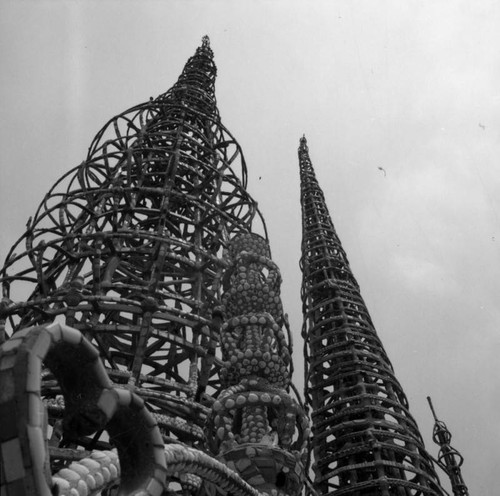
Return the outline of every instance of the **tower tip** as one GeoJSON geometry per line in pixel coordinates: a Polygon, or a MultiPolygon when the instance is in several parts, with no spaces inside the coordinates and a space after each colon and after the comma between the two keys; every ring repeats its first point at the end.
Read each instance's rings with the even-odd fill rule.
{"type": "Polygon", "coordinates": [[[205,48],[210,48],[210,39],[208,35],[204,35],[202,38],[202,47],[205,48]]]}
{"type": "Polygon", "coordinates": [[[438,420],[433,404],[430,396],[427,396],[427,398],[431,411],[436,422],[438,421],[438,420]]]}
{"type": "Polygon", "coordinates": [[[307,140],[305,136],[305,134],[303,134],[303,135],[300,139],[299,151],[300,150],[307,150],[307,140]]]}

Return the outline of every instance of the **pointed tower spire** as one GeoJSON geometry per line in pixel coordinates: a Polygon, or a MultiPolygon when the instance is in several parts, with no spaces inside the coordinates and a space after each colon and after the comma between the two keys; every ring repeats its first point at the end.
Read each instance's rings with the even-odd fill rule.
{"type": "Polygon", "coordinates": [[[120,483],[119,494],[213,494],[217,485],[224,493],[252,496],[268,493],[300,496],[308,470],[308,419],[300,403],[289,394],[292,370],[290,328],[280,300],[281,273],[271,259],[265,226],[256,204],[246,191],[246,167],[238,144],[221,123],[214,92],[216,70],[207,36],[186,64],[176,84],[164,94],[114,117],[96,136],[85,161],[62,177],[45,197],[21,239],[12,247],[0,275],[4,295],[0,305],[0,330],[9,338],[0,347],[0,383],[7,386],[0,399],[2,419],[0,463],[2,495],[42,495],[102,492],[120,483]],[[46,443],[45,411],[52,429],[46,443]]]}
{"type": "MultiPolygon", "coordinates": [[[[204,421],[214,395],[219,393],[221,360],[215,357],[221,322],[222,277],[226,267],[223,251],[232,237],[256,232],[267,244],[267,234],[255,201],[246,193],[246,166],[238,144],[221,122],[214,93],[216,69],[207,36],[187,62],[177,82],[168,92],[115,116],[99,132],[91,144],[86,160],[63,176],[46,195],[21,238],[13,246],[0,273],[3,295],[0,307],[0,322],[8,342],[5,350],[17,349],[29,328],[45,329],[54,321],[80,331],[97,350],[90,352],[93,360],[99,355],[106,372],[98,371],[101,378],[108,376],[119,387],[128,389],[147,401],[166,440],[205,447],[204,421]]],[[[77,426],[91,424],[92,414],[102,420],[101,403],[92,411],[81,391],[66,390],[50,371],[44,371],[39,393],[48,408],[49,420],[54,427],[50,443],[66,461],[77,455],[76,447],[109,449],[108,440],[89,435],[90,426],[83,431],[77,426]],[[59,399],[64,395],[66,410],[59,399]],[[75,449],[64,452],[67,445],[75,449]]],[[[78,377],[78,361],[67,362],[59,374],[78,377]]],[[[12,412],[13,418],[22,419],[26,411],[12,412]]],[[[70,330],[68,339],[78,340],[78,332],[70,330]]],[[[82,387],[92,388],[92,377],[82,387]]],[[[129,461],[141,455],[129,452],[129,461]]]]}
{"type": "Polygon", "coordinates": [[[311,162],[306,139],[302,137],[298,151],[300,167],[303,238],[301,264],[303,275],[302,295],[304,318],[303,335],[306,341],[306,400],[312,408],[312,441],[314,457],[314,486],[319,494],[352,495],[379,494],[384,496],[420,494],[440,495],[444,494],[416,424],[408,409],[408,402],[375,329],[333,224],[311,162]]]}
{"type": "MultiPolygon", "coordinates": [[[[111,369],[128,368],[134,381],[139,378],[144,360],[139,342],[151,338],[151,324],[145,324],[143,315],[165,308],[178,324],[159,325],[154,328],[179,333],[186,319],[199,330],[210,321],[211,309],[219,300],[223,248],[230,235],[254,230],[266,236],[265,228],[256,204],[246,191],[246,166],[238,144],[221,123],[216,104],[214,88],[216,69],[208,40],[206,36],[201,45],[187,62],[177,82],[166,93],[113,117],[96,136],[91,145],[86,160],[63,176],[46,195],[24,234],[12,248],[0,273],[3,288],[7,335],[20,328],[50,321],[61,314],[70,325],[90,327],[111,369]],[[108,330],[120,322],[135,329],[132,335],[118,341],[108,338],[108,330]],[[87,305],[93,300],[92,307],[82,313],[78,305],[87,305]]],[[[164,375],[168,367],[160,367],[154,374],[164,375]]],[[[173,369],[178,370],[180,363],[177,357],[173,369]]],[[[176,348],[171,341],[166,347],[176,348]]]]}

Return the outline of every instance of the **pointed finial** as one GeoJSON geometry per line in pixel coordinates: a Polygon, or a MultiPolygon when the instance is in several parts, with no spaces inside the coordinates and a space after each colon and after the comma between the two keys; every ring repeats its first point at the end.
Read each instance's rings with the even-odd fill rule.
{"type": "Polygon", "coordinates": [[[437,422],[438,420],[436,413],[433,406],[432,401],[430,396],[427,396],[427,399],[432,413],[435,421],[437,422]]]}
{"type": "Polygon", "coordinates": [[[205,48],[210,48],[210,39],[208,35],[204,35],[202,39],[202,47],[205,48]]]}
{"type": "Polygon", "coordinates": [[[307,141],[304,133],[302,138],[300,138],[300,143],[299,150],[306,150],[308,149],[307,145],[307,141]]]}

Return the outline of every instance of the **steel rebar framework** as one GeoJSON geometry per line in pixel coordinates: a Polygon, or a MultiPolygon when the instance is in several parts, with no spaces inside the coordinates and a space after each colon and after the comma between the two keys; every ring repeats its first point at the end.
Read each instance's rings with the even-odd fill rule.
{"type": "Polygon", "coordinates": [[[301,264],[303,275],[302,295],[304,318],[303,335],[305,342],[306,366],[306,403],[312,407],[312,442],[314,454],[314,488],[322,495],[440,495],[444,494],[416,424],[408,409],[408,402],[374,327],[334,227],[310,159],[305,137],[300,140],[299,152],[303,236],[301,264]]]}
{"type": "Polygon", "coordinates": [[[433,431],[433,440],[440,448],[437,463],[443,469],[450,479],[452,489],[454,496],[469,496],[469,492],[461,473],[461,467],[464,460],[461,454],[455,448],[451,446],[451,441],[452,435],[444,422],[438,419],[430,397],[427,397],[434,419],[435,423],[433,431]]]}
{"type": "MultiPolygon", "coordinates": [[[[9,421],[0,427],[2,463],[1,483],[4,494],[49,494],[53,482],[63,494],[98,492],[120,482],[123,493],[169,494],[175,490],[213,493],[218,491],[255,496],[259,494],[244,478],[275,488],[275,474],[263,478],[233,462],[234,471],[208,454],[206,423],[213,413],[214,400],[229,386],[221,381],[220,370],[230,368],[231,353],[224,357],[216,356],[223,322],[222,279],[231,266],[227,251],[232,239],[257,232],[267,247],[266,227],[254,201],[246,191],[246,167],[239,145],[221,123],[214,94],[216,69],[207,36],[187,63],[176,84],[168,92],[112,118],[92,141],[86,160],[63,176],[47,194],[23,234],[9,252],[0,276],[4,295],[0,307],[0,385],[7,389],[0,401],[0,414],[9,421]],[[45,410],[48,414],[49,434],[44,429],[45,410]]],[[[287,427],[274,451],[282,454],[273,471],[296,469],[287,455],[295,429],[307,429],[300,407],[288,397],[288,362],[272,362],[275,350],[259,361],[282,382],[268,386],[264,376],[241,397],[260,404],[246,408],[261,413],[261,420],[287,417],[287,427]],[[277,413],[267,404],[268,398],[287,405],[277,413]]],[[[252,320],[252,336],[280,331],[279,346],[289,355],[288,342],[280,327],[287,326],[280,313],[278,323],[268,319],[256,328],[252,320]]],[[[227,400],[224,406],[254,433],[258,418],[232,411],[227,400]]],[[[262,445],[262,436],[271,435],[270,426],[257,436],[243,436],[241,442],[262,445]]],[[[298,467],[292,486],[299,492],[304,470],[298,467]]],[[[256,375],[250,370],[236,382],[256,375]]]]}

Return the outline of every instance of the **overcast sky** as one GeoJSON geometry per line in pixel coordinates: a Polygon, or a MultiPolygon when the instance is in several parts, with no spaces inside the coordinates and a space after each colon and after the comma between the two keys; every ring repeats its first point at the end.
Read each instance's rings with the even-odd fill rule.
{"type": "MultiPolygon", "coordinates": [[[[402,384],[430,453],[438,454],[431,439],[432,419],[425,397],[431,394],[437,411],[453,433],[453,444],[465,457],[463,474],[472,495],[496,496],[500,463],[498,412],[500,408],[499,364],[500,344],[500,176],[498,162],[500,155],[500,6],[496,1],[403,1],[399,0],[297,1],[228,0],[33,2],[3,0],[0,4],[0,216],[2,260],[49,187],[64,172],[82,161],[93,137],[110,117],[169,89],[205,34],[209,34],[218,69],[217,98],[222,120],[243,147],[249,171],[249,189],[266,217],[274,259],[284,275],[283,298],[294,330],[296,368],[301,368],[300,272],[298,266],[301,233],[297,148],[301,134],[306,133],[312,160],[338,232],[377,329],[402,384]]],[[[294,379],[302,387],[301,374],[294,379]]]]}

